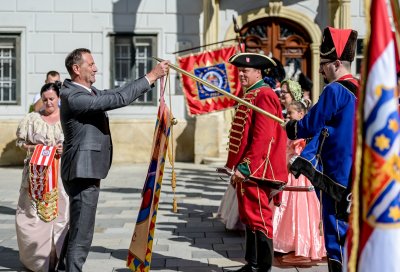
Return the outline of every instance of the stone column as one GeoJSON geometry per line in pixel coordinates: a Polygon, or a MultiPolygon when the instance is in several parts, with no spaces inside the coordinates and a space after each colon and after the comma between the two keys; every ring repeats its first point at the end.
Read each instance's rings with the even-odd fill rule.
{"type": "Polygon", "coordinates": [[[341,13],[341,18],[339,27],[342,28],[346,29],[347,28],[351,28],[351,17],[350,4],[350,0],[343,0],[340,2],[341,6],[340,5],[341,13]]]}
{"type": "Polygon", "coordinates": [[[329,0],[328,3],[328,16],[329,14],[328,24],[336,28],[351,28],[351,19],[350,4],[350,0],[329,0]]]}
{"type": "Polygon", "coordinates": [[[217,42],[219,37],[218,38],[219,22],[219,0],[203,0],[203,35],[203,44],[207,44],[217,42]]]}
{"type": "Polygon", "coordinates": [[[339,9],[339,5],[338,0],[329,0],[328,3],[328,26],[331,26],[337,28],[339,27],[339,22],[338,24],[339,16],[338,17],[339,9]]]}
{"type": "Polygon", "coordinates": [[[311,60],[314,65],[312,65],[312,74],[313,82],[312,97],[312,101],[314,105],[318,100],[321,90],[320,77],[321,79],[319,72],[320,52],[319,43],[312,43],[311,45],[310,43],[311,56],[311,60]]]}

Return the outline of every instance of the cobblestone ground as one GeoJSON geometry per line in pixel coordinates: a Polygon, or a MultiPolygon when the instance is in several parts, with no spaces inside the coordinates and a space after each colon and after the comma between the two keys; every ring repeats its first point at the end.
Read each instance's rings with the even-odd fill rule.
{"type": "MultiPolygon", "coordinates": [[[[172,204],[173,194],[170,181],[171,168],[166,166],[164,181],[160,201],[156,227],[151,270],[156,271],[182,271],[186,272],[207,271],[228,271],[238,269],[244,262],[244,237],[242,232],[227,231],[222,223],[214,217],[227,184],[219,179],[213,166],[176,163],[177,179],[176,196],[178,200],[178,213],[172,213],[172,204]]],[[[143,164],[136,165],[114,165],[106,179],[102,181],[100,198],[98,206],[94,239],[89,255],[83,270],[87,272],[102,271],[128,272],[126,265],[127,250],[132,236],[141,199],[140,194],[147,170],[147,165],[143,164]]],[[[19,261],[15,230],[14,219],[18,196],[22,168],[0,168],[0,271],[26,271],[19,261]]],[[[299,271],[328,272],[326,262],[314,263],[307,266],[297,266],[283,265],[280,261],[280,256],[276,256],[272,272],[284,271],[289,272],[299,271]]]]}

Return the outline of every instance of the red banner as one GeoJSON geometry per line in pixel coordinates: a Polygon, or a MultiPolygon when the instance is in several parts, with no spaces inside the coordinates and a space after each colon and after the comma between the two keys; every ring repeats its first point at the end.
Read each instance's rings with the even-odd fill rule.
{"type": "MultiPolygon", "coordinates": [[[[229,63],[228,60],[232,55],[236,54],[236,46],[232,46],[212,51],[207,51],[200,53],[178,58],[179,67],[203,79],[220,88],[237,96],[241,97],[241,88],[238,75],[237,68],[229,63]]],[[[181,79],[182,87],[186,98],[188,109],[190,115],[199,115],[221,110],[234,106],[236,102],[233,100],[207,87],[182,74],[181,79]]]]}

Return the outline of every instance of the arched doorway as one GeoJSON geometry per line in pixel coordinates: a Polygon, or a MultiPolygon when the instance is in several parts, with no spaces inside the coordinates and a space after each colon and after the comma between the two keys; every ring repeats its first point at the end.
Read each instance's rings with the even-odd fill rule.
{"type": "Polygon", "coordinates": [[[288,77],[297,81],[301,72],[308,77],[312,79],[311,54],[310,45],[312,41],[307,31],[300,25],[288,19],[279,17],[265,17],[250,22],[244,25],[240,30],[240,35],[244,41],[246,47],[246,51],[251,52],[263,53],[267,55],[271,55],[280,60],[284,66],[288,77]]]}

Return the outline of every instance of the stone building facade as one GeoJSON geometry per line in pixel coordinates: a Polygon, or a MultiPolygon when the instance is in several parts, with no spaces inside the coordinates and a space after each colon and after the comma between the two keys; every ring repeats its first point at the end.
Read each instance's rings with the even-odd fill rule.
{"type": "MultiPolygon", "coordinates": [[[[363,1],[338,0],[276,1],[192,0],[6,0],[0,6],[0,165],[21,164],[24,154],[15,147],[15,132],[19,122],[27,112],[34,96],[44,83],[46,73],[50,70],[58,70],[63,80],[68,77],[64,64],[65,56],[75,48],[85,47],[91,50],[99,70],[95,87],[106,89],[121,85],[127,80],[143,75],[155,62],[150,56],[157,56],[175,63],[177,56],[189,53],[175,54],[179,50],[236,38],[232,17],[236,18],[243,37],[254,50],[271,50],[275,57],[287,61],[297,51],[303,59],[302,66],[314,83],[312,97],[315,102],[322,86],[318,73],[319,63],[318,49],[323,28],[328,25],[339,27],[351,27],[359,31],[360,42],[365,35],[363,1]],[[256,32],[263,26],[272,32],[256,32]],[[267,41],[276,36],[277,43],[267,41]],[[281,33],[289,33],[293,39],[281,33]]],[[[179,120],[174,129],[175,160],[201,162],[219,158],[224,161],[231,110],[194,117],[188,116],[178,74],[171,72],[170,94],[166,99],[171,101],[173,114],[179,120]]],[[[159,85],[153,91],[133,105],[109,112],[114,145],[114,163],[148,162],[159,94],[159,85]]],[[[230,41],[219,45],[229,45],[230,41]]],[[[360,52],[358,58],[363,58],[360,52]]]]}

